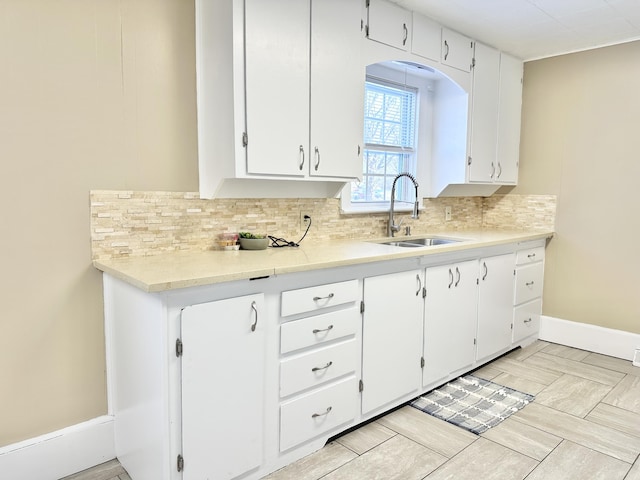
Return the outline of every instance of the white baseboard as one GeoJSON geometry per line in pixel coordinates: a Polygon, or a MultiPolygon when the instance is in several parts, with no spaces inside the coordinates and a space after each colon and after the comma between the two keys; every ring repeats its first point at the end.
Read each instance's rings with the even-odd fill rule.
{"type": "Polygon", "coordinates": [[[15,480],[55,480],[91,467],[115,458],[114,433],[114,427],[113,416],[103,416],[47,434],[0,448],[0,477],[15,480]]]}
{"type": "Polygon", "coordinates": [[[540,329],[539,338],[543,340],[627,360],[632,360],[636,348],[640,348],[640,335],[629,332],[555,318],[542,315],[540,321],[540,329]]]}

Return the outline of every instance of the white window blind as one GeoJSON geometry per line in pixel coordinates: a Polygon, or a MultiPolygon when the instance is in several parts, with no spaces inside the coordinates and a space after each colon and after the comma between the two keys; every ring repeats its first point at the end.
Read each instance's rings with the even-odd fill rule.
{"type": "MultiPolygon", "coordinates": [[[[365,86],[364,137],[365,148],[363,158],[363,182],[352,184],[351,197],[352,203],[380,203],[389,202],[393,179],[398,173],[405,172],[416,174],[415,150],[417,95],[417,89],[368,76],[365,86]]],[[[403,181],[397,184],[397,200],[407,200],[412,193],[409,188],[405,188],[403,181]]]]}

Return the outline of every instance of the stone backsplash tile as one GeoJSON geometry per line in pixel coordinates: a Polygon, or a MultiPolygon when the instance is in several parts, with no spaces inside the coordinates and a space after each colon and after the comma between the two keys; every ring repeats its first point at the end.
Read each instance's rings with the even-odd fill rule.
{"type": "Polygon", "coordinates": [[[483,228],[510,228],[518,230],[554,230],[556,210],[556,195],[510,195],[495,195],[483,199],[483,228]]]}
{"type": "MultiPolygon", "coordinates": [[[[332,239],[374,238],[386,235],[387,213],[367,214],[341,214],[339,199],[200,199],[197,192],[92,191],[90,195],[91,203],[91,238],[93,259],[154,255],[177,250],[208,250],[218,248],[220,234],[247,231],[270,235],[297,242],[304,233],[300,225],[300,213],[310,214],[313,224],[304,242],[308,243],[332,239]]],[[[555,196],[516,198],[521,196],[507,195],[500,199],[473,197],[424,199],[424,206],[419,219],[411,219],[408,214],[399,214],[405,218],[403,226],[410,226],[414,235],[442,231],[478,229],[484,226],[495,228],[552,228],[555,215],[555,196]],[[444,206],[452,206],[453,220],[444,223],[444,206]],[[502,214],[505,221],[499,221],[502,214]]]]}

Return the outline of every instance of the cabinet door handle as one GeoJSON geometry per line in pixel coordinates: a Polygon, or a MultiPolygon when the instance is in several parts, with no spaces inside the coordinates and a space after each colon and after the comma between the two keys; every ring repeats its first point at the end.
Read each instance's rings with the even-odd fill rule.
{"type": "Polygon", "coordinates": [[[408,29],[406,23],[403,23],[403,27],[404,35],[402,45],[405,46],[408,38],[408,29]]]}
{"type": "Polygon", "coordinates": [[[302,170],[305,162],[305,154],[303,145],[300,145],[299,148],[300,162],[299,166],[299,170],[303,171],[302,170]]]}
{"type": "Polygon", "coordinates": [[[449,273],[450,281],[448,285],[448,289],[449,287],[450,289],[454,282],[454,276],[452,271],[450,267],[449,269],[449,273]]]}
{"type": "Polygon", "coordinates": [[[316,159],[316,162],[314,168],[317,172],[320,164],[320,157],[319,148],[316,146],[314,150],[316,159]]]}
{"type": "Polygon", "coordinates": [[[310,370],[313,372],[318,372],[316,371],[324,370],[328,368],[332,365],[333,362],[331,361],[330,360],[327,364],[322,367],[314,367],[310,370]]]}
{"type": "Polygon", "coordinates": [[[492,170],[490,176],[491,179],[493,179],[495,174],[496,170],[494,162],[492,162],[491,165],[492,170]]]}
{"type": "Polygon", "coordinates": [[[313,297],[313,301],[318,302],[316,301],[324,300],[328,300],[334,297],[334,293],[330,293],[330,294],[324,297],[318,297],[320,296],[313,297]]]}
{"type": "Polygon", "coordinates": [[[321,329],[314,329],[313,328],[312,333],[315,334],[323,332],[327,332],[333,329],[334,327],[333,325],[329,325],[327,328],[321,329]]]}
{"type": "Polygon", "coordinates": [[[449,46],[447,40],[446,41],[445,39],[444,44],[446,51],[444,56],[444,60],[446,61],[449,54],[449,46]]]}
{"type": "Polygon", "coordinates": [[[252,332],[255,331],[258,323],[258,314],[257,305],[255,301],[253,301],[251,305],[251,309],[252,309],[255,315],[255,320],[253,324],[251,326],[251,330],[252,332]]]}
{"type": "Polygon", "coordinates": [[[531,259],[531,258],[535,258],[536,254],[534,253],[532,254],[528,254],[527,257],[531,259]]]}
{"type": "Polygon", "coordinates": [[[528,323],[532,322],[532,318],[527,318],[529,319],[525,319],[524,322],[524,323],[528,323]]]}
{"type": "Polygon", "coordinates": [[[312,414],[311,418],[316,418],[322,416],[324,416],[331,412],[332,408],[330,405],[329,407],[327,407],[326,411],[322,413],[316,413],[312,414]]]}
{"type": "Polygon", "coordinates": [[[525,285],[529,287],[534,285],[534,281],[529,282],[525,283],[525,285]]]}
{"type": "Polygon", "coordinates": [[[502,171],[501,163],[499,161],[498,163],[498,172],[496,178],[499,179],[501,175],[502,171]]]}
{"type": "Polygon", "coordinates": [[[418,296],[422,290],[422,284],[421,279],[419,274],[416,275],[416,279],[418,282],[418,288],[416,292],[416,296],[418,296]]]}
{"type": "Polygon", "coordinates": [[[486,278],[488,274],[488,266],[487,268],[486,262],[483,262],[484,273],[482,278],[483,282],[486,278]]]}
{"type": "Polygon", "coordinates": [[[456,281],[454,286],[457,287],[460,282],[461,278],[461,274],[458,267],[456,267],[456,281]]]}

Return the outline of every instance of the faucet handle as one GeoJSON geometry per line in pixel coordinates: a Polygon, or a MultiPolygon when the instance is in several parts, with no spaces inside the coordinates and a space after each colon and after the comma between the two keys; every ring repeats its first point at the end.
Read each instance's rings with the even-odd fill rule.
{"type": "Polygon", "coordinates": [[[411,226],[407,225],[406,227],[405,225],[405,236],[410,236],[411,234],[411,226]]]}

